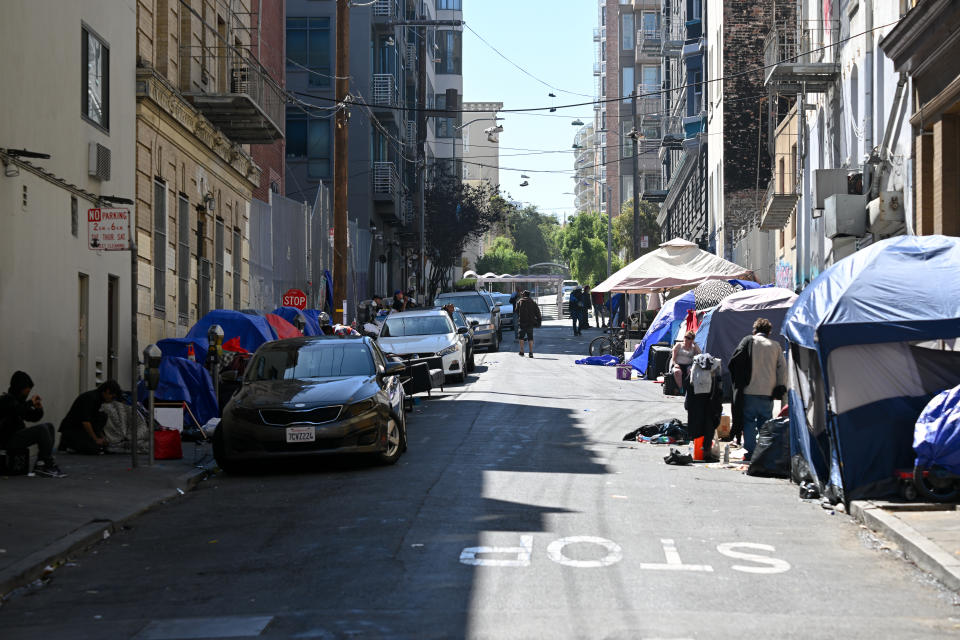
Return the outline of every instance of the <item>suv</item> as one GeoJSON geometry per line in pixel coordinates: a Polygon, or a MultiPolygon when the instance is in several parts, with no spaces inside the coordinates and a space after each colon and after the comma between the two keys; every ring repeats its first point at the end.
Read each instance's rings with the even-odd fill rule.
{"type": "Polygon", "coordinates": [[[439,307],[447,304],[451,304],[463,311],[469,321],[477,321],[478,325],[474,329],[474,343],[476,347],[487,347],[489,351],[497,351],[502,338],[502,331],[499,307],[490,295],[478,291],[447,292],[438,295],[434,302],[435,306],[439,307]]]}

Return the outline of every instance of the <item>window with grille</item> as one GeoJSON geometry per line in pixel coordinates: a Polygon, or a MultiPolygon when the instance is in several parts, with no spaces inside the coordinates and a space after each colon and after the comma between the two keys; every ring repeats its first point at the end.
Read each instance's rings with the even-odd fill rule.
{"type": "Polygon", "coordinates": [[[222,309],[224,305],[224,266],[225,252],[224,223],[222,219],[217,218],[215,226],[215,248],[214,280],[215,308],[222,309]]]}
{"type": "Polygon", "coordinates": [[[189,201],[186,195],[180,194],[178,201],[177,238],[177,247],[178,251],[177,260],[178,292],[178,320],[181,325],[187,326],[189,322],[190,297],[189,293],[191,260],[190,243],[191,230],[189,201]]]}
{"type": "Polygon", "coordinates": [[[233,247],[232,251],[233,263],[233,308],[239,311],[242,307],[241,295],[242,287],[242,237],[240,229],[235,227],[233,230],[233,247]]]}
{"type": "Polygon", "coordinates": [[[166,185],[161,179],[155,179],[153,205],[153,248],[152,257],[154,277],[153,289],[154,297],[154,310],[162,315],[165,310],[165,292],[167,229],[166,194],[166,185]]]}

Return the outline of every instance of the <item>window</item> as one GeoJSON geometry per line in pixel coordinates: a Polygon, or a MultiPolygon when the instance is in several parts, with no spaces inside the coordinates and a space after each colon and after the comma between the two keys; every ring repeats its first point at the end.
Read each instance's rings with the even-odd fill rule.
{"type": "Polygon", "coordinates": [[[81,53],[82,67],[82,116],[92,123],[104,129],[109,131],[109,49],[103,41],[86,28],[82,28],[82,49],[81,53]]]}
{"type": "Polygon", "coordinates": [[[189,200],[186,195],[181,193],[178,198],[177,241],[178,314],[179,325],[187,326],[189,321],[189,290],[191,261],[190,256],[190,238],[191,232],[189,200]]]}
{"type": "Polygon", "coordinates": [[[154,189],[153,214],[154,222],[152,259],[154,275],[153,291],[154,295],[154,309],[162,315],[165,309],[166,250],[167,243],[166,220],[167,216],[166,207],[166,187],[164,181],[155,178],[154,189]]]}
{"type": "Polygon", "coordinates": [[[233,247],[232,251],[233,263],[233,308],[239,311],[242,307],[242,236],[239,227],[233,228],[233,247]]]}
{"type": "Polygon", "coordinates": [[[310,72],[308,82],[311,86],[329,87],[331,83],[331,30],[329,17],[319,17],[315,18],[287,18],[287,69],[303,71],[305,66],[310,72]]]}
{"type": "Polygon", "coordinates": [[[462,10],[461,0],[436,0],[436,10],[454,10],[458,11],[462,10]]]}
{"type": "MultiPolygon", "coordinates": [[[[661,67],[658,65],[644,65],[642,68],[642,82],[643,86],[641,90],[644,93],[655,93],[660,91],[661,79],[661,67]]],[[[651,96],[655,98],[656,96],[651,96]]]]}
{"type": "Polygon", "coordinates": [[[693,69],[689,74],[689,84],[691,85],[688,89],[688,107],[687,116],[693,116],[699,115],[703,108],[702,93],[703,89],[702,82],[703,78],[702,69],[693,69]]]}
{"type": "MultiPolygon", "coordinates": [[[[631,66],[626,66],[621,69],[621,77],[622,81],[621,88],[621,92],[623,96],[630,96],[632,92],[636,90],[634,79],[634,68],[631,66]]],[[[629,104],[632,102],[632,98],[624,100],[624,104],[629,104]]]]}
{"type": "Polygon", "coordinates": [[[308,177],[314,179],[322,179],[331,177],[330,119],[309,119],[300,111],[289,111],[286,130],[286,153],[289,158],[306,159],[308,167],[308,177]]]}
{"type": "Polygon", "coordinates": [[[634,15],[631,13],[625,13],[621,15],[621,48],[625,50],[633,50],[635,45],[634,40],[635,35],[634,30],[634,15]]]}
{"type": "Polygon", "coordinates": [[[627,134],[631,131],[632,127],[630,121],[622,121],[620,124],[620,133],[621,157],[626,158],[632,157],[633,153],[633,141],[627,134]]]}
{"type": "Polygon", "coordinates": [[[215,228],[215,271],[214,276],[215,298],[215,308],[222,309],[224,305],[224,264],[225,252],[224,223],[222,219],[217,218],[215,228]]]}
{"type": "MultiPolygon", "coordinates": [[[[439,138],[452,138],[460,136],[460,131],[455,128],[459,125],[462,117],[462,113],[457,113],[452,117],[439,117],[435,118],[435,135],[439,138]]],[[[436,94],[435,99],[435,108],[439,110],[446,109],[446,94],[436,94]]]]}
{"type": "Polygon", "coordinates": [[[642,14],[640,27],[643,32],[645,37],[656,37],[659,32],[659,15],[655,12],[643,12],[642,14]]]}
{"type": "Polygon", "coordinates": [[[79,225],[79,221],[78,200],[76,196],[71,196],[71,233],[74,237],[78,237],[79,225]]]}
{"type": "Polygon", "coordinates": [[[458,31],[437,31],[435,72],[438,74],[462,74],[462,34],[458,31]]]}

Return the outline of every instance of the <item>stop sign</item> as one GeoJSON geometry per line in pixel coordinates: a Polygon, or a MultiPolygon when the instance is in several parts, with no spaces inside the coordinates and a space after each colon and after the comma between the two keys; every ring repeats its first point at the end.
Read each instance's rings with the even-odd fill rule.
{"type": "Polygon", "coordinates": [[[306,307],[307,299],[305,293],[298,289],[290,289],[282,296],[282,306],[289,307],[293,307],[302,310],[306,307]]]}

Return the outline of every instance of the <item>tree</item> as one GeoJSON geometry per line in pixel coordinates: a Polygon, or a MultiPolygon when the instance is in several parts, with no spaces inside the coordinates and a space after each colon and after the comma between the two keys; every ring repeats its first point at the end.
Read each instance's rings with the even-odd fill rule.
{"type": "Polygon", "coordinates": [[[556,244],[553,242],[555,231],[560,225],[554,216],[540,213],[533,205],[522,208],[513,208],[508,215],[506,227],[516,249],[526,254],[530,264],[553,261],[557,258],[556,244]]]}
{"type": "Polygon", "coordinates": [[[477,260],[476,269],[478,273],[492,272],[499,274],[517,274],[524,273],[528,268],[529,264],[527,256],[524,252],[515,250],[513,241],[506,237],[498,236],[488,251],[477,260]]]}
{"type": "MultiPolygon", "coordinates": [[[[613,235],[614,247],[617,252],[625,251],[627,255],[632,255],[633,247],[633,202],[631,198],[622,205],[620,215],[613,222],[613,235]]],[[[656,221],[659,210],[657,205],[641,199],[638,211],[640,219],[640,234],[649,236],[648,248],[641,250],[641,255],[657,248],[660,242],[660,228],[656,221]]]]}
{"type": "Polygon", "coordinates": [[[425,215],[426,253],[431,265],[427,283],[428,299],[433,299],[441,288],[450,281],[452,270],[458,263],[469,240],[479,238],[499,222],[503,221],[510,206],[499,194],[496,188],[484,183],[477,185],[468,185],[451,176],[441,175],[427,185],[425,191],[425,215]]]}
{"type": "MultiPolygon", "coordinates": [[[[596,212],[578,214],[570,218],[558,235],[558,244],[561,257],[570,267],[571,275],[583,284],[594,284],[606,279],[606,253],[607,221],[605,216],[596,212]]],[[[619,259],[614,255],[612,270],[619,269],[619,259]]]]}

